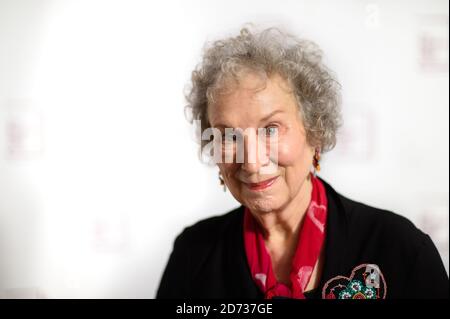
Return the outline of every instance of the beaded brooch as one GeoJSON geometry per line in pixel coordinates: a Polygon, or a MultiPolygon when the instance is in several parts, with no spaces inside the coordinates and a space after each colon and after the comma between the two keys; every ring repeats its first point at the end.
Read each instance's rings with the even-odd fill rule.
{"type": "Polygon", "coordinates": [[[353,269],[350,277],[340,276],[334,277],[325,283],[322,292],[322,299],[385,299],[387,292],[387,286],[383,275],[378,265],[374,264],[361,264],[353,269]]]}

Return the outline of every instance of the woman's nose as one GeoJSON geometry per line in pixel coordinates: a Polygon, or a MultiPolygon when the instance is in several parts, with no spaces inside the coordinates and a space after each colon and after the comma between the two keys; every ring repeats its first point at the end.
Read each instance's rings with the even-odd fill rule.
{"type": "Polygon", "coordinates": [[[268,165],[270,160],[266,149],[265,141],[263,141],[255,134],[246,134],[244,138],[244,161],[241,168],[249,173],[259,173],[262,166],[268,165]]]}

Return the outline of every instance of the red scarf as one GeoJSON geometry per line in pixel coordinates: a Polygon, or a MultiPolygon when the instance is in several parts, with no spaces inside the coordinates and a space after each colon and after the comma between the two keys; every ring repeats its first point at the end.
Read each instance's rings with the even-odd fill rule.
{"type": "Polygon", "coordinates": [[[327,199],[324,184],[310,173],[312,185],[311,201],[304,218],[303,224],[300,230],[296,251],[292,263],[290,278],[290,287],[277,282],[272,266],[271,258],[266,249],[262,231],[260,226],[247,208],[245,208],[244,219],[244,239],[247,258],[254,281],[264,294],[266,299],[270,299],[275,296],[279,296],[300,299],[305,299],[304,292],[308,283],[320,254],[323,244],[325,236],[325,230],[327,211],[327,199]]]}

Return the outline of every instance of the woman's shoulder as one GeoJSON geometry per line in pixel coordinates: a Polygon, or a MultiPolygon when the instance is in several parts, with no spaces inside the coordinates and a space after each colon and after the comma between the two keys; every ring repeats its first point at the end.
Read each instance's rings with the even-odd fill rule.
{"type": "Polygon", "coordinates": [[[404,244],[410,246],[421,246],[429,237],[424,233],[409,219],[401,214],[404,212],[397,212],[377,207],[349,198],[338,193],[332,189],[333,194],[330,194],[338,201],[337,207],[342,213],[348,228],[349,235],[359,235],[364,237],[373,236],[381,240],[386,241],[395,240],[399,244],[404,244]]]}
{"type": "Polygon", "coordinates": [[[329,230],[331,235],[329,243],[333,246],[330,255],[335,257],[341,255],[338,259],[342,261],[344,276],[354,271],[359,266],[369,264],[376,265],[383,274],[389,289],[389,298],[448,298],[448,276],[438,251],[431,238],[414,225],[412,221],[396,212],[376,207],[350,199],[335,192],[331,187],[327,186],[327,197],[329,197],[330,219],[329,230]]]}
{"type": "Polygon", "coordinates": [[[359,224],[366,224],[366,227],[382,226],[392,228],[401,232],[415,232],[419,229],[414,225],[412,221],[398,212],[396,212],[386,209],[378,207],[354,200],[341,195],[341,200],[345,210],[348,220],[360,226],[359,224]]]}

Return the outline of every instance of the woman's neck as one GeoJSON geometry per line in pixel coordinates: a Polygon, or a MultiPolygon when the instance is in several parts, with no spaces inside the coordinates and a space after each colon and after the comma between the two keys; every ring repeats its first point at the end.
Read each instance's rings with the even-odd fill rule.
{"type": "Polygon", "coordinates": [[[290,241],[294,238],[297,238],[301,223],[310,203],[312,188],[312,183],[310,178],[306,178],[298,193],[295,198],[284,207],[282,209],[262,214],[255,214],[257,219],[263,230],[266,243],[269,242],[279,243],[283,242],[290,241]]]}

